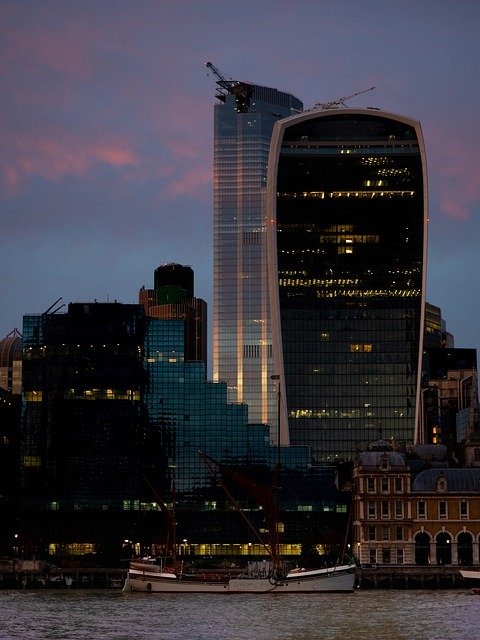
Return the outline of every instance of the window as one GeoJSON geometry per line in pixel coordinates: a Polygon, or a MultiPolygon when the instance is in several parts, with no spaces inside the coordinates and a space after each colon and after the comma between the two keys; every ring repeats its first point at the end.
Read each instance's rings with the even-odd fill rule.
{"type": "Polygon", "coordinates": [[[384,518],[388,518],[389,516],[390,511],[389,510],[389,502],[386,500],[382,500],[381,505],[381,517],[384,518]]]}
{"type": "Polygon", "coordinates": [[[467,501],[465,500],[461,500],[463,501],[460,501],[459,510],[461,520],[462,519],[464,519],[468,518],[469,511],[468,506],[469,506],[467,501]]]}
{"type": "Polygon", "coordinates": [[[367,478],[367,490],[370,494],[371,493],[375,492],[375,479],[371,477],[367,478]]]}
{"type": "Polygon", "coordinates": [[[394,491],[398,493],[403,491],[403,479],[401,478],[395,478],[394,481],[394,491]]]}
{"type": "Polygon", "coordinates": [[[368,508],[368,518],[375,518],[376,516],[376,505],[375,501],[368,501],[367,510],[368,508]]]}
{"type": "Polygon", "coordinates": [[[386,548],[382,549],[382,560],[383,564],[389,564],[390,562],[390,550],[389,548],[386,548]]]}
{"type": "Polygon", "coordinates": [[[421,500],[420,500],[417,505],[417,517],[420,519],[425,519],[426,517],[426,505],[425,501],[421,500]]]}
{"type": "Polygon", "coordinates": [[[399,541],[403,540],[403,527],[396,527],[396,540],[399,541]]]}
{"type": "Polygon", "coordinates": [[[395,518],[403,518],[404,512],[404,508],[403,501],[398,500],[396,501],[395,502],[395,518]]]}
{"type": "Polygon", "coordinates": [[[388,493],[389,488],[388,485],[388,478],[386,477],[382,477],[381,480],[381,492],[384,493],[388,493]]]}
{"type": "Polygon", "coordinates": [[[446,519],[448,514],[447,507],[447,502],[443,500],[438,502],[438,514],[440,519],[446,519]]]}
{"type": "Polygon", "coordinates": [[[368,537],[369,541],[375,541],[376,539],[376,527],[374,526],[369,526],[368,531],[368,537]]]}
{"type": "Polygon", "coordinates": [[[384,541],[388,541],[390,538],[390,534],[389,527],[382,527],[382,540],[384,541]]]}
{"type": "Polygon", "coordinates": [[[404,550],[402,549],[397,549],[396,552],[396,563],[399,564],[403,564],[404,562],[404,550]]]}
{"type": "Polygon", "coordinates": [[[369,552],[369,562],[373,564],[375,564],[377,560],[376,557],[376,549],[370,549],[369,552]]]}

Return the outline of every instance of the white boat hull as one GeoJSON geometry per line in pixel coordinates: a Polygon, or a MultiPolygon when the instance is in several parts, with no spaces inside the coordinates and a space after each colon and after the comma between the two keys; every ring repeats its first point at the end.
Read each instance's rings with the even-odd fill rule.
{"type": "Polygon", "coordinates": [[[129,592],[165,593],[305,593],[350,592],[354,590],[355,574],[355,565],[344,565],[335,568],[293,573],[284,578],[276,580],[263,577],[244,577],[215,580],[190,579],[185,577],[170,576],[150,570],[130,569],[123,590],[129,592]]]}
{"type": "Polygon", "coordinates": [[[472,580],[478,582],[479,586],[480,584],[480,570],[465,570],[461,569],[460,573],[464,579],[472,580]]]}

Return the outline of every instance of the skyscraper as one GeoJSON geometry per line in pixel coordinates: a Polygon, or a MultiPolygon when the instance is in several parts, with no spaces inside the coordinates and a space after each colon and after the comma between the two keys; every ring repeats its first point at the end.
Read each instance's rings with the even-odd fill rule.
{"type": "Polygon", "coordinates": [[[168,263],[157,268],[154,273],[154,289],[142,288],[139,293],[139,303],[143,305],[147,316],[168,320],[180,319],[184,321],[184,343],[183,348],[185,361],[198,361],[207,365],[207,306],[204,300],[194,297],[194,273],[191,267],[174,263],[168,263]]]}
{"type": "Polygon", "coordinates": [[[143,363],[143,347],[145,330],[144,309],[139,305],[112,303],[70,303],[66,314],[48,313],[24,316],[23,333],[23,390],[21,471],[25,502],[46,511],[67,513],[94,510],[124,512],[126,502],[138,500],[142,470],[146,417],[142,407],[142,394],[145,382],[143,363]]]}
{"type": "Polygon", "coordinates": [[[266,423],[276,416],[275,384],[269,379],[273,372],[267,277],[266,218],[265,204],[267,165],[272,129],[276,120],[301,111],[302,103],[291,94],[245,82],[226,80],[219,76],[217,96],[219,103],[215,105],[214,142],[214,303],[213,326],[213,379],[228,383],[228,396],[230,401],[248,403],[250,421],[266,423]]]}
{"type": "Polygon", "coordinates": [[[272,325],[276,372],[280,377],[282,442],[309,445],[316,462],[351,459],[356,449],[382,434],[384,438],[411,442],[418,427],[418,413],[425,300],[427,189],[424,143],[419,123],[409,118],[372,109],[312,110],[275,123],[268,174],[269,263],[272,309],[272,325]]]}

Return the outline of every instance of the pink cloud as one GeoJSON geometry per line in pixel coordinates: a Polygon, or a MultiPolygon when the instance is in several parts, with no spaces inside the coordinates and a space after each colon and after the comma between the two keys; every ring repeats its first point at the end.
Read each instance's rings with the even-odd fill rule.
{"type": "MultiPolygon", "coordinates": [[[[25,75],[35,74],[45,69],[82,81],[91,75],[93,63],[93,46],[96,40],[100,40],[100,35],[94,25],[90,24],[86,26],[78,16],[76,22],[63,21],[60,28],[54,28],[50,25],[19,23],[14,19],[10,20],[9,28],[2,31],[3,46],[0,61],[0,69],[3,75],[8,77],[12,73],[18,73],[19,69],[25,75]]],[[[3,17],[6,23],[8,18],[4,11],[3,17]]]]}
{"type": "Polygon", "coordinates": [[[68,175],[84,176],[96,163],[104,163],[117,168],[134,166],[140,163],[136,153],[123,141],[111,139],[97,140],[90,140],[67,134],[62,134],[49,137],[45,134],[29,135],[24,133],[16,136],[7,136],[5,148],[5,155],[0,167],[4,186],[9,196],[15,196],[27,180],[36,175],[50,181],[56,182],[68,175]]]}
{"type": "Polygon", "coordinates": [[[447,216],[457,219],[468,219],[472,214],[472,208],[480,201],[480,161],[474,147],[474,142],[458,136],[456,140],[441,137],[434,142],[432,152],[433,159],[431,163],[432,183],[438,193],[441,209],[447,216]]]}
{"type": "Polygon", "coordinates": [[[199,187],[204,187],[212,182],[211,168],[209,165],[205,166],[198,166],[188,170],[177,180],[170,183],[167,190],[170,196],[187,195],[189,196],[198,195],[199,187]]]}

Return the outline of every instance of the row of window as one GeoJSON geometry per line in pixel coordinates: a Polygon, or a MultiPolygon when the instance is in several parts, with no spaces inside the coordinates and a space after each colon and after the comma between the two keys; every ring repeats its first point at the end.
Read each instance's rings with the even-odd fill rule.
{"type": "Polygon", "coordinates": [[[397,564],[404,564],[404,549],[396,549],[392,550],[389,548],[383,548],[381,549],[369,549],[369,563],[373,564],[377,563],[388,564],[392,563],[397,564]]]}
{"type": "MultiPolygon", "coordinates": [[[[380,482],[380,491],[383,493],[390,493],[392,488],[390,482],[393,479],[386,477],[382,477],[379,479],[372,477],[367,477],[367,493],[376,493],[377,489],[378,479],[380,482]]],[[[404,487],[403,478],[401,477],[394,477],[393,480],[393,491],[396,493],[403,492],[404,487]]]]}
{"type": "MultiPolygon", "coordinates": [[[[391,503],[387,500],[383,500],[378,503],[372,500],[367,502],[367,518],[372,519],[377,518],[378,514],[382,518],[391,518],[391,503]]],[[[437,514],[434,516],[430,513],[430,517],[436,517],[439,519],[448,519],[448,503],[444,499],[437,502],[437,514]]],[[[469,502],[466,500],[460,500],[458,504],[458,517],[461,519],[468,519],[469,515],[469,502]]],[[[404,518],[404,502],[400,500],[396,500],[393,504],[393,514],[396,519],[404,518]]],[[[425,500],[419,500],[417,503],[417,519],[427,519],[427,505],[425,500]]]]}
{"type": "MultiPolygon", "coordinates": [[[[386,526],[379,528],[375,526],[368,526],[368,540],[371,541],[379,541],[377,540],[387,541],[391,540],[391,531],[390,527],[386,526]]],[[[396,526],[394,533],[394,539],[397,541],[404,541],[404,528],[400,526],[396,526]]]]}
{"type": "MultiPolygon", "coordinates": [[[[390,501],[382,500],[380,503],[380,514],[381,518],[391,518],[391,508],[390,501]]],[[[394,502],[394,517],[399,519],[404,517],[404,501],[398,500],[394,502]]],[[[373,518],[377,518],[377,502],[373,501],[367,501],[367,517],[371,519],[373,518]]]]}

